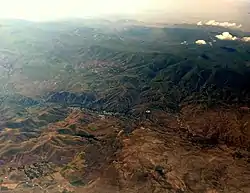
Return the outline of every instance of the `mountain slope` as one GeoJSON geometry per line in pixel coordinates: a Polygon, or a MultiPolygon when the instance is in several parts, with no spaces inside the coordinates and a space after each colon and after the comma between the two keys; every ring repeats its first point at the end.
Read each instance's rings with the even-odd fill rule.
{"type": "MultiPolygon", "coordinates": [[[[0,52],[0,163],[1,191],[10,192],[74,192],[78,193],[117,192],[131,193],[136,192],[185,192],[190,193],[249,192],[250,173],[249,169],[250,149],[249,105],[250,83],[250,43],[241,41],[219,41],[214,37],[227,29],[215,27],[186,25],[174,25],[161,28],[129,24],[123,21],[118,22],[82,20],[47,23],[36,23],[21,21],[1,21],[0,34],[1,39],[0,52]],[[199,38],[207,41],[206,45],[194,44],[199,38]]],[[[238,37],[249,36],[249,33],[233,30],[229,32],[238,37]]]]}

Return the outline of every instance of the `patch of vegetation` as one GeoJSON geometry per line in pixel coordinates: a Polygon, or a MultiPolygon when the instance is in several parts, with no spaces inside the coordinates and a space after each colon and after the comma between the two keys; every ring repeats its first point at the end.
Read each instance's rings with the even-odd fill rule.
{"type": "Polygon", "coordinates": [[[77,128],[76,124],[72,124],[68,127],[71,129],[75,130],[77,128]]]}
{"type": "Polygon", "coordinates": [[[70,184],[74,186],[82,186],[86,184],[82,181],[84,180],[79,180],[81,179],[77,180],[70,181],[70,184]]]}
{"type": "Polygon", "coordinates": [[[58,133],[63,135],[68,134],[73,135],[71,134],[75,134],[69,129],[65,128],[59,128],[61,129],[57,129],[57,131],[58,133]]]}
{"type": "Polygon", "coordinates": [[[74,157],[72,161],[62,168],[61,172],[60,172],[63,177],[69,180],[72,185],[76,186],[85,185],[83,181],[82,176],[84,174],[85,160],[85,154],[84,152],[80,152],[79,154],[74,157]]]}

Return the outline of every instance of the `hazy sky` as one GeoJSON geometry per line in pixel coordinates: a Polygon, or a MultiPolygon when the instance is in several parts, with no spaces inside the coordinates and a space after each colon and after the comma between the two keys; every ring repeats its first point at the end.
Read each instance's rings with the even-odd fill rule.
{"type": "Polygon", "coordinates": [[[0,13],[0,18],[17,18],[40,21],[43,20],[56,19],[72,17],[97,16],[101,14],[129,14],[131,15],[144,13],[144,15],[148,14],[148,18],[154,15],[156,18],[158,13],[162,19],[162,14],[167,16],[183,18],[186,17],[205,17],[211,19],[229,19],[240,18],[244,13],[246,15],[250,7],[249,4],[250,0],[1,0],[0,13]]]}

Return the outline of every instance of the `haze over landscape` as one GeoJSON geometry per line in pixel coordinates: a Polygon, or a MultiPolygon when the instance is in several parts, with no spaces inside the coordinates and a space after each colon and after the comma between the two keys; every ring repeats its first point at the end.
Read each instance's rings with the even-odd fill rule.
{"type": "Polygon", "coordinates": [[[124,1],[102,0],[60,0],[45,1],[33,0],[9,0],[1,3],[0,14],[0,192],[7,193],[240,193],[250,193],[250,25],[249,20],[250,2],[246,0],[175,0],[128,0],[124,1]]]}
{"type": "Polygon", "coordinates": [[[124,1],[108,0],[94,0],[90,1],[86,0],[55,0],[51,1],[47,0],[42,1],[38,0],[24,0],[20,1],[16,0],[3,1],[0,10],[0,17],[9,18],[15,18],[39,21],[69,18],[75,17],[80,18],[88,16],[97,17],[97,16],[112,15],[116,14],[129,16],[135,19],[140,19],[153,21],[168,22],[192,21],[192,22],[197,19],[210,19],[230,21],[244,22],[249,13],[250,3],[248,0],[212,0],[208,1],[192,0],[187,1],[183,0],[174,1],[170,0],[139,0],[135,1],[131,0],[124,1]],[[175,21],[168,21],[173,20],[175,21]]]}

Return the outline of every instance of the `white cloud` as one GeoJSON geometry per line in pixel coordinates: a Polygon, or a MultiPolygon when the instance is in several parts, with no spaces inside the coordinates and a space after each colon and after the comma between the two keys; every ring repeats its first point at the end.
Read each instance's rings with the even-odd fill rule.
{"type": "Polygon", "coordinates": [[[181,41],[181,45],[188,45],[187,41],[183,41],[182,43],[181,41]]]}
{"type": "MultiPolygon", "coordinates": [[[[240,25],[235,24],[237,23],[223,22],[219,22],[214,20],[210,20],[206,22],[205,25],[212,26],[218,26],[232,28],[238,28],[242,27],[241,23],[240,25]]],[[[197,23],[198,26],[203,25],[202,21],[201,21],[197,23]]]]}
{"type": "MultiPolygon", "coordinates": [[[[217,38],[221,40],[237,40],[246,42],[250,42],[250,37],[247,37],[239,38],[235,36],[234,36],[228,32],[223,32],[222,34],[214,36],[217,38]]],[[[216,42],[215,40],[214,42],[216,42]]]]}
{"type": "Polygon", "coordinates": [[[222,34],[214,36],[217,38],[221,40],[237,40],[238,38],[237,37],[232,35],[228,32],[223,32],[222,34]]]}
{"type": "Polygon", "coordinates": [[[202,21],[200,21],[196,24],[199,26],[203,25],[202,21]]]}
{"type": "Polygon", "coordinates": [[[242,41],[249,42],[250,42],[250,37],[244,37],[243,36],[242,41]]]}
{"type": "Polygon", "coordinates": [[[197,40],[195,43],[199,45],[203,45],[207,44],[205,40],[197,40]]]}

